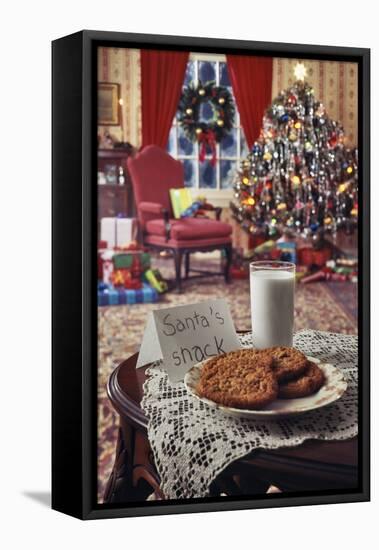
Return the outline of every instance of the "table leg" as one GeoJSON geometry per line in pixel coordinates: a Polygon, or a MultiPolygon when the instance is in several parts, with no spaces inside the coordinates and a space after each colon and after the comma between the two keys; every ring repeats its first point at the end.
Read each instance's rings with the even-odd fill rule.
{"type": "Polygon", "coordinates": [[[159,480],[152,459],[150,446],[146,435],[135,429],[125,422],[121,422],[121,426],[119,430],[115,459],[113,468],[105,489],[103,503],[124,503],[136,501],[145,501],[150,494],[154,493],[156,499],[163,499],[164,497],[159,486],[159,480]]]}

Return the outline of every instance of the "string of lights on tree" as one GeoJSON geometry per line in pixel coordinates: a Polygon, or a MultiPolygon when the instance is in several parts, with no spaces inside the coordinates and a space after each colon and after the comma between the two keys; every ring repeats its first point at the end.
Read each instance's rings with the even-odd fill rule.
{"type": "Polygon", "coordinates": [[[288,89],[282,91],[265,113],[260,137],[254,144],[247,158],[243,160],[234,184],[235,196],[238,202],[230,203],[234,217],[246,231],[274,236],[288,229],[307,237],[319,237],[324,231],[335,232],[340,229],[350,232],[357,223],[358,209],[358,165],[357,150],[346,148],[343,128],[339,123],[329,118],[322,103],[315,99],[313,88],[305,82],[306,70],[304,64],[298,64],[295,69],[296,83],[288,89]]]}

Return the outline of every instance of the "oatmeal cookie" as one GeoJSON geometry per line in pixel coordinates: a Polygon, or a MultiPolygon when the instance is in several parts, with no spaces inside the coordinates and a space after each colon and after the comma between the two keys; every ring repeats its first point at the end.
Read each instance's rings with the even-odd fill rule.
{"type": "Polygon", "coordinates": [[[217,403],[227,406],[246,409],[260,409],[275,399],[278,394],[278,384],[272,368],[273,361],[269,355],[258,350],[250,350],[242,349],[213,358],[203,366],[198,387],[199,394],[217,403]]]}
{"type": "Polygon", "coordinates": [[[317,364],[308,360],[305,372],[296,379],[279,385],[279,398],[286,399],[290,399],[304,397],[314,394],[321,388],[325,381],[325,377],[323,371],[319,368],[317,364]]]}
{"type": "Polygon", "coordinates": [[[273,347],[262,350],[273,357],[273,369],[279,383],[289,381],[301,375],[307,369],[307,359],[305,355],[295,348],[289,347],[273,347]]]}

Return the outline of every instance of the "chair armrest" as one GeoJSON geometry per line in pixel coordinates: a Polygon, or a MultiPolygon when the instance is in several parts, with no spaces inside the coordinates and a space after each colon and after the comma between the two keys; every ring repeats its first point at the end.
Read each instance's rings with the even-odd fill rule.
{"type": "Polygon", "coordinates": [[[212,211],[215,212],[216,220],[219,221],[220,221],[221,214],[222,212],[222,208],[220,207],[215,207],[212,205],[208,203],[201,208],[200,209],[197,213],[198,214],[201,216],[205,216],[206,218],[206,212],[212,211]]]}
{"type": "Polygon", "coordinates": [[[138,207],[142,213],[153,214],[164,218],[165,226],[166,240],[167,242],[170,238],[171,225],[169,219],[169,213],[167,209],[163,207],[160,203],[151,202],[147,201],[143,201],[138,204],[138,207]]]}

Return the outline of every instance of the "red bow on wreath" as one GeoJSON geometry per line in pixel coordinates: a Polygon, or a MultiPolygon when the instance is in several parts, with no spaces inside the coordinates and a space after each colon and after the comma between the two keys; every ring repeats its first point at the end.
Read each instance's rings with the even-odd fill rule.
{"type": "Polygon", "coordinates": [[[210,163],[214,167],[216,163],[216,136],[213,130],[208,129],[202,132],[198,137],[198,141],[200,145],[199,158],[200,162],[204,162],[206,155],[207,147],[211,148],[212,156],[210,163]]]}

